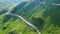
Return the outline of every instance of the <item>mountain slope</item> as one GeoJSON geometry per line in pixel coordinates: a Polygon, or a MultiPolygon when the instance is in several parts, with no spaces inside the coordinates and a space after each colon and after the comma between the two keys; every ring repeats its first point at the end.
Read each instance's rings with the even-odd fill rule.
{"type": "MultiPolygon", "coordinates": [[[[31,1],[32,2],[28,1],[28,2],[23,2],[20,4],[12,9],[11,13],[15,14],[20,15],[25,18],[27,21],[31,22],[33,24],[41,31],[42,34],[60,34],[60,6],[55,6],[55,5],[50,4],[50,3],[59,3],[59,0],[55,0],[55,1],[54,0],[43,0],[43,1],[42,0],[41,1],[39,0],[37,1],[37,0],[34,1],[31,1]],[[49,3],[40,3],[44,1],[44,2],[49,2],[49,3]],[[28,4],[28,5],[27,4],[28,4]],[[27,5],[27,6],[26,6],[27,5]],[[25,6],[25,7],[24,6],[25,6]]],[[[2,15],[7,12],[4,12],[5,10],[3,10],[0,12],[0,15],[1,17],[0,17],[0,34],[37,34],[37,32],[33,28],[26,24],[25,24],[25,22],[24,22],[22,20],[15,16],[11,16],[11,15],[2,15]]],[[[8,10],[7,11],[8,11],[8,10]]]]}

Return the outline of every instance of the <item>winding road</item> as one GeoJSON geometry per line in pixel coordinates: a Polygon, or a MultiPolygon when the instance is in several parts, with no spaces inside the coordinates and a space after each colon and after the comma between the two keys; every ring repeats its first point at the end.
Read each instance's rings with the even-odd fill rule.
{"type": "Polygon", "coordinates": [[[8,15],[10,15],[18,17],[27,24],[34,28],[37,32],[39,34],[41,34],[38,28],[29,22],[19,15],[8,13],[8,15]]]}
{"type": "MultiPolygon", "coordinates": [[[[4,14],[5,15],[10,15],[18,17],[27,24],[34,28],[37,32],[38,34],[42,34],[41,33],[38,28],[29,22],[19,15],[13,14],[11,12],[11,10],[4,14]]],[[[50,4],[58,6],[60,6],[60,4],[52,3],[48,3],[50,4]]],[[[42,4],[46,4],[46,2],[41,2],[42,4]]],[[[27,6],[26,4],[25,8],[27,6]]],[[[29,4],[29,3],[28,2],[28,4],[29,4]]]]}

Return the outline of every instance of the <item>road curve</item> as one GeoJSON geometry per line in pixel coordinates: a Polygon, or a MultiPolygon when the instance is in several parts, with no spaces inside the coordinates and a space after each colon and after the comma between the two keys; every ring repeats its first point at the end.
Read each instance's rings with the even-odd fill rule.
{"type": "Polygon", "coordinates": [[[39,34],[41,34],[38,28],[29,22],[19,15],[17,15],[9,13],[8,15],[10,15],[18,17],[22,20],[27,24],[34,28],[37,32],[39,34]]]}
{"type": "MultiPolygon", "coordinates": [[[[38,28],[29,22],[19,15],[11,14],[11,10],[4,14],[5,15],[10,15],[18,17],[22,20],[27,24],[34,28],[37,32],[38,34],[42,34],[41,33],[38,28]]],[[[45,2],[41,2],[39,3],[46,4],[48,3],[56,6],[60,6],[60,4],[54,3],[45,2]]]]}

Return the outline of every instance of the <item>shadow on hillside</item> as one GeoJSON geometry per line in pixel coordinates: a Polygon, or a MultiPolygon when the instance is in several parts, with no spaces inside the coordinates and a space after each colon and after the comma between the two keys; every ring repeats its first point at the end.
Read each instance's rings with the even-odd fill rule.
{"type": "Polygon", "coordinates": [[[40,18],[32,18],[32,23],[40,30],[43,28],[44,24],[44,20],[43,20],[40,18]]]}
{"type": "Polygon", "coordinates": [[[15,7],[14,7],[13,11],[11,11],[14,15],[16,13],[17,14],[23,11],[17,11],[19,10],[25,6],[28,2],[23,2],[21,3],[15,7]]]}
{"type": "Polygon", "coordinates": [[[60,27],[60,11],[58,15],[57,11],[55,14],[51,16],[51,20],[53,24],[55,24],[60,27]],[[57,14],[56,15],[56,13],[57,13],[57,14]]]}
{"type": "Polygon", "coordinates": [[[4,10],[0,11],[0,15],[1,15],[7,12],[9,10],[3,9],[4,10]]]}
{"type": "Polygon", "coordinates": [[[1,24],[3,24],[11,19],[14,21],[19,17],[17,17],[9,15],[5,15],[3,18],[3,23],[1,24]]]}

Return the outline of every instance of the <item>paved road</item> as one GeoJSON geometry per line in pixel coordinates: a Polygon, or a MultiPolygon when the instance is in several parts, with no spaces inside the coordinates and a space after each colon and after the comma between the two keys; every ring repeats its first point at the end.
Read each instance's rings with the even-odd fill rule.
{"type": "MultiPolygon", "coordinates": [[[[19,15],[11,14],[11,11],[10,13],[11,10],[9,11],[3,15],[8,15],[6,14],[11,15],[18,17],[22,20],[27,24],[34,28],[37,32],[39,34],[41,34],[38,28],[29,22],[19,15]]],[[[60,6],[60,4],[52,3],[46,2],[42,2],[40,3],[44,4],[48,3],[53,5],[60,6]]]]}
{"type": "Polygon", "coordinates": [[[18,17],[27,24],[34,28],[37,32],[39,34],[41,34],[38,28],[29,22],[19,15],[17,15],[9,13],[8,15],[10,15],[18,17]]]}

